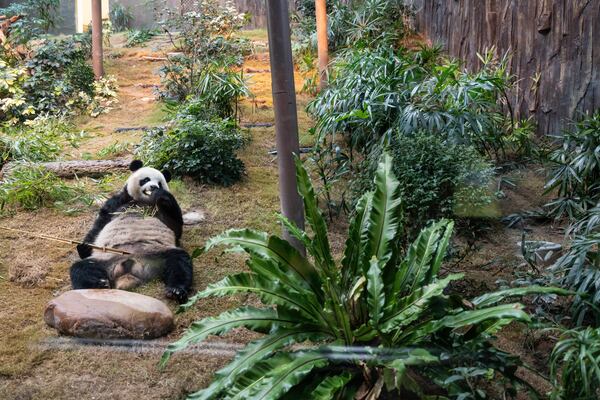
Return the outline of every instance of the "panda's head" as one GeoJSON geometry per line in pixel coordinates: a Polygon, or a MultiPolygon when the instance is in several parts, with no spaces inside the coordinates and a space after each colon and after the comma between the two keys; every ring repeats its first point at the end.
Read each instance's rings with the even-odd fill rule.
{"type": "Polygon", "coordinates": [[[142,161],[138,160],[133,160],[129,167],[132,172],[126,183],[126,191],[134,200],[142,202],[148,202],[152,200],[153,195],[158,188],[169,191],[167,183],[171,178],[171,174],[167,171],[162,172],[156,169],[149,167],[143,167],[142,161]]]}

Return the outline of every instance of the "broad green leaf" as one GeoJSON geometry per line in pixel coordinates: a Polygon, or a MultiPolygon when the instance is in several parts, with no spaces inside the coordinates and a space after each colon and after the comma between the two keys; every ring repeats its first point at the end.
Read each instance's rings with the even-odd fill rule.
{"type": "Polygon", "coordinates": [[[396,274],[390,295],[392,301],[390,305],[393,306],[394,300],[404,293],[409,295],[417,288],[427,283],[426,278],[434,278],[436,274],[433,274],[438,257],[436,253],[441,234],[441,229],[447,226],[448,221],[443,220],[429,226],[421,231],[415,241],[410,245],[405,258],[401,263],[396,274]],[[436,258],[434,260],[434,254],[436,254],[436,258]]]}
{"type": "Polygon", "coordinates": [[[440,221],[441,225],[446,224],[443,226],[444,234],[438,242],[435,257],[430,269],[424,281],[426,283],[428,283],[438,275],[440,269],[448,247],[453,231],[454,226],[454,222],[445,219],[440,221]]]}
{"type": "Polygon", "coordinates": [[[423,312],[425,312],[429,303],[432,298],[442,295],[443,291],[451,281],[460,279],[465,275],[461,274],[452,274],[444,278],[422,288],[418,289],[407,296],[399,300],[395,309],[389,311],[392,313],[387,315],[380,325],[383,332],[388,332],[408,325],[421,317],[423,312]]]}
{"type": "Polygon", "coordinates": [[[257,275],[249,273],[240,273],[235,275],[231,275],[216,283],[210,285],[205,289],[199,292],[181,307],[187,309],[199,299],[215,296],[220,297],[242,293],[256,293],[267,306],[273,304],[299,311],[309,322],[321,322],[323,318],[321,314],[322,308],[318,303],[311,292],[305,290],[299,293],[275,280],[268,280],[257,275]]]}
{"type": "Polygon", "coordinates": [[[341,263],[342,267],[342,283],[344,290],[348,291],[350,286],[360,270],[360,261],[363,256],[363,248],[361,238],[362,232],[368,231],[368,218],[370,211],[373,195],[372,191],[363,195],[357,203],[355,210],[355,215],[350,224],[348,235],[345,245],[344,255],[341,263]]]}
{"type": "Polygon", "coordinates": [[[385,154],[377,169],[375,176],[375,190],[373,194],[372,206],[369,215],[368,229],[366,233],[366,240],[365,252],[363,256],[364,273],[369,268],[370,260],[374,256],[384,265],[392,257],[394,248],[401,222],[401,205],[400,186],[392,171],[392,164],[393,160],[391,156],[385,154]]]}
{"type": "Polygon", "coordinates": [[[221,245],[227,245],[241,248],[247,252],[254,255],[273,260],[282,268],[286,270],[294,271],[301,280],[302,284],[312,289],[320,300],[323,296],[319,277],[313,266],[290,244],[286,241],[275,236],[269,236],[263,232],[259,232],[248,229],[238,230],[234,229],[212,238],[207,241],[205,247],[207,251],[214,247],[221,245]]]}
{"type": "Polygon", "coordinates": [[[349,371],[345,371],[339,375],[331,375],[322,380],[320,384],[314,389],[310,396],[311,399],[316,400],[327,400],[334,399],[334,395],[348,383],[353,377],[353,376],[349,371]]]}
{"type": "Polygon", "coordinates": [[[462,311],[456,314],[449,315],[439,320],[431,321],[422,325],[418,329],[404,333],[399,339],[399,343],[404,342],[414,344],[418,343],[425,337],[443,328],[460,328],[466,326],[479,324],[487,321],[502,320],[506,320],[526,322],[531,322],[530,316],[522,310],[523,306],[517,303],[512,303],[483,309],[475,310],[462,311]]]}
{"type": "Polygon", "coordinates": [[[286,329],[281,329],[271,333],[265,337],[250,343],[242,350],[235,357],[227,366],[216,372],[215,378],[209,387],[193,394],[187,399],[200,400],[218,399],[228,387],[234,383],[238,376],[253,368],[256,364],[280,349],[294,343],[299,343],[309,340],[313,342],[326,339],[322,333],[306,327],[286,329]]]}
{"type": "Polygon", "coordinates": [[[228,388],[225,399],[246,400],[246,399],[261,400],[277,399],[303,380],[313,369],[325,367],[328,363],[327,356],[317,351],[309,352],[287,353],[285,352],[279,353],[270,358],[258,363],[254,367],[238,377],[233,385],[228,388]]]}
{"type": "Polygon", "coordinates": [[[299,193],[303,199],[306,218],[314,234],[313,238],[315,253],[315,261],[319,264],[326,274],[332,277],[336,271],[334,261],[331,252],[327,232],[327,226],[317,203],[318,198],[314,190],[308,174],[299,157],[295,157],[297,185],[299,193]]]}
{"type": "Polygon", "coordinates": [[[400,357],[386,364],[386,367],[390,368],[396,371],[395,376],[395,387],[400,390],[403,386],[406,369],[410,366],[418,366],[434,364],[440,362],[439,357],[433,355],[425,349],[419,348],[411,349],[409,353],[404,357],[400,357]]]}
{"type": "Polygon", "coordinates": [[[297,321],[292,318],[282,318],[274,309],[262,309],[250,307],[244,307],[225,312],[216,317],[209,317],[193,323],[179,340],[168,345],[160,361],[159,365],[162,369],[166,364],[173,353],[182,350],[192,344],[200,342],[210,335],[220,335],[227,332],[232,329],[240,327],[245,327],[252,330],[262,331],[270,329],[275,324],[280,324],[282,327],[295,325],[297,321]]]}
{"type": "Polygon", "coordinates": [[[383,315],[383,310],[385,303],[384,286],[382,278],[382,274],[379,262],[376,257],[373,257],[370,262],[370,267],[367,273],[367,283],[368,301],[370,320],[372,327],[378,328],[379,322],[383,315]]]}
{"type": "Polygon", "coordinates": [[[471,300],[471,303],[477,307],[488,307],[511,297],[544,294],[569,295],[575,294],[574,292],[567,290],[555,287],[531,286],[527,287],[512,288],[484,294],[471,300]]]}

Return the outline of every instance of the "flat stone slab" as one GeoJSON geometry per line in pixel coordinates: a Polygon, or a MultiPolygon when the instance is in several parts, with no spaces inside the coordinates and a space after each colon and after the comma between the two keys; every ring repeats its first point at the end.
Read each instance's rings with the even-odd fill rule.
{"type": "Polygon", "coordinates": [[[114,339],[118,338],[139,339],[151,339],[163,336],[169,333],[174,327],[174,321],[172,312],[163,302],[151,297],[126,291],[113,289],[82,289],[65,292],[49,302],[44,313],[44,319],[47,324],[65,335],[88,338],[114,339]]]}

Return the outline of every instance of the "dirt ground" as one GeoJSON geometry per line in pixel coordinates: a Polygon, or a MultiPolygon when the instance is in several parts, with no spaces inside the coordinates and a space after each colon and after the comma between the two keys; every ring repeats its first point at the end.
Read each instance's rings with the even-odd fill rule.
{"type": "MultiPolygon", "coordinates": [[[[77,256],[72,246],[0,232],[0,399],[178,399],[207,385],[213,372],[225,363],[231,352],[189,353],[175,355],[164,372],[157,369],[161,345],[177,338],[191,322],[202,317],[216,314],[237,303],[253,301],[249,298],[204,300],[192,311],[176,316],[176,330],[156,346],[144,349],[119,349],[96,346],[59,346],[60,340],[56,332],[45,325],[42,317],[45,306],[49,300],[70,288],[68,269],[77,256]]],[[[267,152],[275,147],[273,127],[250,129],[251,142],[240,154],[247,168],[247,175],[242,182],[227,188],[196,184],[190,181],[178,182],[172,187],[184,211],[203,210],[208,218],[199,225],[185,228],[182,245],[189,250],[202,245],[206,239],[229,228],[245,226],[277,233],[276,213],[279,207],[276,160],[267,152]]],[[[116,128],[155,126],[161,124],[165,115],[152,90],[161,83],[157,72],[161,63],[142,60],[145,55],[161,55],[166,45],[164,38],[157,38],[143,48],[123,49],[121,37],[115,36],[107,58],[107,73],[117,76],[119,87],[119,107],[97,118],[78,117],[75,124],[89,134],[79,148],[71,151],[68,158],[79,158],[91,155],[114,143],[136,143],[142,134],[138,131],[115,133],[116,128]]],[[[445,268],[466,272],[467,278],[460,290],[475,294],[495,287],[498,279],[513,280],[516,273],[529,272],[519,255],[517,244],[521,239],[521,231],[508,229],[495,219],[464,229],[456,242],[459,251],[467,246],[471,238],[477,238],[472,250],[456,265],[451,262],[445,268]]],[[[253,122],[273,122],[268,54],[264,53],[265,31],[247,33],[257,44],[257,53],[249,57],[243,67],[255,98],[242,103],[242,124],[253,122]]],[[[76,239],[83,237],[95,218],[97,207],[71,217],[49,208],[31,212],[20,212],[0,219],[1,225],[76,239]]],[[[543,177],[530,168],[511,172],[510,177],[517,186],[502,188],[506,196],[495,204],[499,214],[504,215],[543,204],[542,189],[543,177]]],[[[195,260],[194,288],[200,289],[230,273],[244,269],[243,260],[238,256],[212,253],[195,260]]],[[[535,351],[524,346],[523,333],[518,327],[508,327],[499,340],[500,346],[523,355],[531,362],[536,361],[535,351]]],[[[311,138],[307,133],[311,121],[304,109],[310,98],[298,92],[299,120],[302,144],[310,146],[311,138]]],[[[550,226],[533,226],[528,238],[562,241],[562,232],[550,226]]],[[[177,305],[164,299],[161,283],[151,283],[138,291],[164,300],[174,311],[177,305]]],[[[339,250],[347,223],[341,218],[331,226],[332,241],[339,250]]],[[[240,329],[225,337],[231,343],[246,343],[253,335],[240,329]]],[[[115,191],[123,185],[125,175],[118,174],[107,183],[115,191]]],[[[296,89],[301,89],[303,80],[296,76],[296,89]]],[[[101,182],[88,180],[87,185],[100,187],[101,182]]],[[[545,389],[540,381],[535,386],[545,389]]]]}

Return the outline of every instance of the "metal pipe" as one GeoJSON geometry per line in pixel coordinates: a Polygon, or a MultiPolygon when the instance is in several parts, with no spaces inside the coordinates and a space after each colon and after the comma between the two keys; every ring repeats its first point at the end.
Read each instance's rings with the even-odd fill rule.
{"type": "MultiPolygon", "coordinates": [[[[278,158],[279,178],[279,191],[282,214],[296,224],[299,228],[304,229],[304,212],[303,203],[298,192],[293,154],[299,154],[299,144],[293,62],[292,57],[288,0],[266,0],[267,9],[268,36],[272,82],[272,92],[275,122],[276,144],[278,158]]],[[[289,241],[304,255],[304,248],[301,243],[291,236],[284,227],[283,237],[289,241]]]]}
{"type": "Polygon", "coordinates": [[[102,0],[92,0],[92,61],[94,73],[97,80],[101,78],[104,74],[103,63],[103,52],[102,43],[103,39],[102,30],[102,0]]]}
{"type": "Polygon", "coordinates": [[[316,20],[317,36],[318,58],[319,80],[318,90],[321,91],[326,88],[328,81],[328,65],[329,61],[328,54],[328,43],[327,20],[326,0],[315,0],[316,20]]]}

